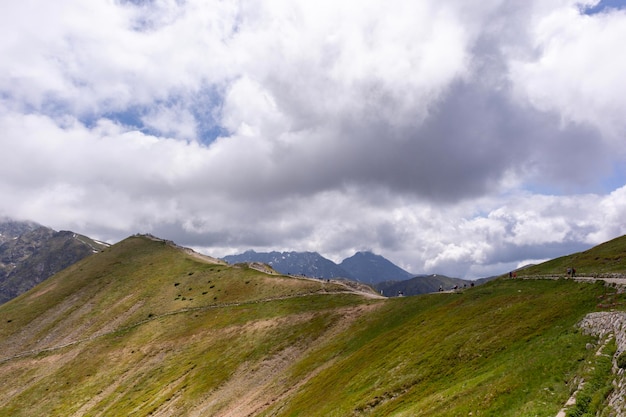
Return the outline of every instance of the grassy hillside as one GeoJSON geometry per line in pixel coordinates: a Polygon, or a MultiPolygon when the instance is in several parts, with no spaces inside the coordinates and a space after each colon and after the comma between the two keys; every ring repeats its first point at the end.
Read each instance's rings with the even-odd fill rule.
{"type": "Polygon", "coordinates": [[[553,275],[566,276],[568,268],[575,268],[577,276],[593,276],[607,274],[617,274],[626,276],[626,236],[621,236],[585,251],[557,258],[544,263],[526,268],[519,272],[520,275],[553,275]]]}
{"type": "Polygon", "coordinates": [[[341,416],[362,415],[431,416],[480,415],[503,416],[554,416],[569,397],[584,369],[596,360],[585,344],[592,341],[573,327],[587,312],[601,309],[608,298],[614,308],[624,308],[624,299],[609,287],[565,281],[496,281],[458,293],[376,300],[347,290],[342,284],[265,274],[250,268],[211,263],[163,242],[134,236],[70,267],[22,296],[0,306],[0,416],[31,416],[33,411],[45,416],[341,416]]]}
{"type": "MultiPolygon", "coordinates": [[[[373,315],[365,317],[356,325],[352,335],[325,346],[316,353],[332,364],[305,385],[288,404],[274,407],[266,415],[279,411],[278,415],[365,415],[372,411],[376,415],[478,415],[518,416],[523,415],[554,416],[571,392],[570,383],[587,354],[584,349],[585,338],[574,330],[574,324],[588,311],[596,308],[598,297],[609,297],[604,287],[563,282],[536,281],[510,282],[490,283],[458,295],[434,295],[389,300],[373,315]]],[[[306,375],[308,361],[293,367],[294,384],[306,375]]]]}

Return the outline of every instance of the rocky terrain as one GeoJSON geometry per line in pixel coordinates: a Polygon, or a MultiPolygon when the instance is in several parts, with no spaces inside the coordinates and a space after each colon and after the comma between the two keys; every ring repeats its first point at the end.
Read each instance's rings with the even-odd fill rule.
{"type": "Polygon", "coordinates": [[[5,302],[28,290],[58,272],[89,255],[98,252],[107,245],[69,231],[58,231],[30,222],[5,221],[0,223],[0,304],[5,302]]]}
{"type": "Polygon", "coordinates": [[[617,349],[613,357],[613,371],[615,375],[615,379],[613,382],[614,389],[608,398],[608,404],[614,413],[615,417],[626,417],[626,370],[617,366],[617,359],[619,355],[626,351],[626,312],[620,311],[612,311],[610,312],[598,312],[590,313],[583,319],[579,325],[584,332],[597,337],[604,343],[614,338],[617,346],[617,349]]]}

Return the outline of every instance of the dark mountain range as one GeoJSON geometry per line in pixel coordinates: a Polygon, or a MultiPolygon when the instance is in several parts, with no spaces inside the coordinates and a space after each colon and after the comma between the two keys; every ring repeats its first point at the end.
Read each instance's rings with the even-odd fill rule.
{"type": "Polygon", "coordinates": [[[106,245],[69,231],[58,231],[30,222],[11,221],[0,222],[0,275],[0,304],[5,302],[28,290],[56,273],[89,255],[102,249],[106,245]]]}
{"type": "Polygon", "coordinates": [[[414,275],[397,266],[382,256],[374,254],[370,252],[357,252],[355,255],[342,261],[339,266],[360,281],[369,284],[374,284],[385,281],[396,280],[394,281],[411,279],[414,275]]]}
{"type": "MultiPolygon", "coordinates": [[[[223,258],[229,264],[258,262],[269,265],[279,273],[305,276],[326,279],[343,278],[368,284],[386,296],[397,296],[400,292],[404,295],[414,295],[437,292],[441,286],[445,290],[452,289],[456,284],[459,288],[472,285],[471,281],[434,274],[416,276],[394,264],[382,256],[369,252],[359,252],[343,261],[339,265],[315,252],[257,252],[250,250],[241,254],[227,256],[223,258]]],[[[484,281],[474,281],[475,286],[484,281]]]]}
{"type": "Polygon", "coordinates": [[[269,252],[257,252],[250,250],[241,254],[225,256],[223,259],[230,264],[257,262],[264,263],[270,266],[279,273],[327,279],[337,278],[358,279],[352,276],[332,261],[322,256],[316,252],[279,252],[275,251],[269,252]]]}
{"type": "Polygon", "coordinates": [[[339,265],[315,252],[257,252],[250,250],[241,254],[227,256],[222,258],[230,264],[250,262],[261,262],[269,265],[278,272],[285,274],[300,275],[324,279],[341,278],[351,279],[371,285],[380,282],[394,280],[404,280],[412,278],[414,275],[397,266],[382,256],[367,252],[359,252],[343,261],[339,265]]]}

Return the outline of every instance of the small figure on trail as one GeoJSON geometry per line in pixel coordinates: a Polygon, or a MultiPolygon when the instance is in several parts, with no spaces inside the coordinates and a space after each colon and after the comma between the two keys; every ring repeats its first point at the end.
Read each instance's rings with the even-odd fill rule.
{"type": "Polygon", "coordinates": [[[575,268],[572,268],[571,272],[572,274],[572,278],[574,277],[576,272],[575,268]]]}
{"type": "Polygon", "coordinates": [[[570,276],[572,274],[572,270],[571,268],[567,268],[567,276],[570,276]]]}
{"type": "Polygon", "coordinates": [[[440,284],[439,290],[437,291],[442,292],[443,292],[443,288],[440,284]]]}
{"type": "Polygon", "coordinates": [[[509,273],[509,278],[512,278],[513,277],[513,273],[511,270],[509,273]]]}

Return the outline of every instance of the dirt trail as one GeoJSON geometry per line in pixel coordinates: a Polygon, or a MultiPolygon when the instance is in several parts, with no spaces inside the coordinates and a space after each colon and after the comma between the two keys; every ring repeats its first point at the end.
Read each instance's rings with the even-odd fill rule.
{"type": "Polygon", "coordinates": [[[577,282],[584,282],[593,283],[597,281],[603,281],[609,284],[613,284],[619,287],[626,287],[626,277],[622,276],[609,276],[605,277],[600,275],[601,276],[576,276],[573,278],[567,276],[561,275],[541,275],[537,276],[533,275],[529,276],[521,275],[516,278],[508,278],[511,279],[550,279],[554,280],[563,279],[572,279],[577,282]]]}
{"type": "Polygon", "coordinates": [[[304,276],[299,275],[291,276],[293,278],[308,280],[317,282],[324,281],[332,284],[336,284],[341,286],[345,288],[348,292],[360,295],[366,298],[377,299],[386,299],[387,297],[381,295],[377,292],[371,287],[365,284],[359,282],[336,279],[328,279],[312,278],[304,276]]]}
{"type": "Polygon", "coordinates": [[[603,281],[610,284],[614,284],[621,287],[626,287],[626,278],[613,278],[609,277],[605,278],[599,277],[601,278],[591,277],[582,276],[580,277],[574,277],[575,282],[595,282],[599,280],[603,281]]]}

